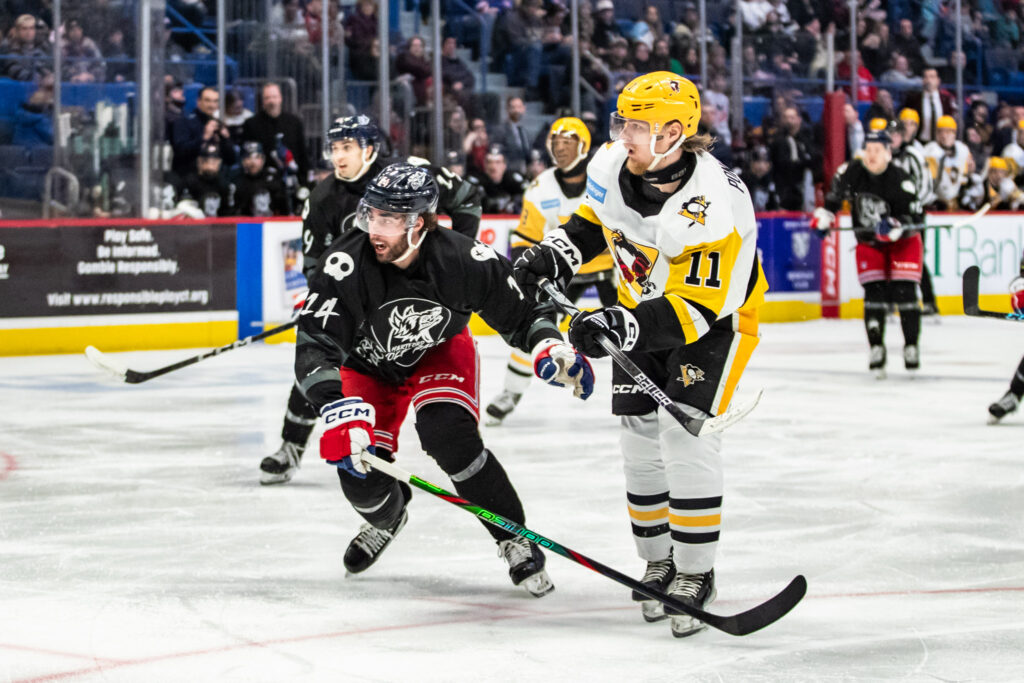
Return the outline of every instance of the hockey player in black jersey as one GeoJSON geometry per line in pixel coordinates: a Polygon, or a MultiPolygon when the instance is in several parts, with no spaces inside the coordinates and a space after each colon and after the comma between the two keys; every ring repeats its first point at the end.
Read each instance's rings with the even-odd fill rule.
{"type": "MultiPolygon", "coordinates": [[[[388,166],[369,183],[354,218],[355,229],[339,237],[322,257],[310,280],[310,289],[300,315],[295,365],[296,382],[323,419],[326,430],[320,441],[321,457],[337,467],[343,493],[366,522],[346,550],[343,562],[350,573],[359,573],[371,566],[406,522],[410,487],[368,467],[361,458],[367,451],[392,462],[398,449],[399,430],[411,403],[421,446],[451,478],[457,493],[521,524],[524,517],[523,506],[496,456],[483,445],[479,432],[478,355],[466,323],[475,311],[513,346],[532,351],[537,375],[552,385],[572,387],[576,396],[587,399],[593,390],[593,374],[588,361],[562,340],[561,333],[533,300],[527,300],[513,279],[511,263],[489,246],[453,231],[436,228],[437,185],[429,169],[401,163],[388,166]]],[[[554,589],[544,570],[544,553],[523,538],[486,524],[508,565],[512,581],[538,597],[554,589]]]]}
{"type": "MultiPolygon", "coordinates": [[[[989,424],[996,424],[1005,416],[1017,410],[1024,393],[1024,358],[1022,358],[1011,380],[1008,391],[998,400],[989,406],[989,424]]],[[[1024,314],[1024,257],[1021,258],[1019,275],[1010,284],[1009,288],[1012,309],[1019,314],[1024,314]]]]}
{"type": "Polygon", "coordinates": [[[249,141],[242,144],[241,161],[241,168],[230,180],[233,189],[235,212],[241,216],[261,217],[287,215],[287,202],[285,186],[276,167],[266,165],[266,158],[261,142],[249,141]]]}
{"type": "Polygon", "coordinates": [[[200,150],[196,163],[196,171],[187,175],[178,201],[193,200],[206,217],[228,216],[233,214],[230,186],[223,171],[221,154],[217,144],[205,144],[200,150]]]}
{"type": "Polygon", "coordinates": [[[892,163],[889,134],[885,130],[867,133],[863,154],[840,167],[834,177],[823,206],[816,209],[810,226],[825,234],[835,225],[835,215],[848,200],[857,241],[856,256],[859,282],[865,287],[864,317],[869,347],[869,367],[879,379],[885,377],[886,355],[884,340],[887,300],[890,296],[897,305],[905,343],[903,355],[906,369],[915,371],[919,366],[920,310],[917,299],[917,286],[920,282],[923,256],[922,238],[918,230],[904,230],[901,225],[914,225],[914,216],[920,216],[923,210],[914,181],[904,170],[892,163]]]}
{"type": "MultiPolygon", "coordinates": [[[[324,155],[333,165],[334,173],[316,185],[303,210],[302,246],[303,250],[303,274],[309,278],[318,260],[336,238],[352,229],[358,204],[368,184],[387,164],[379,155],[385,138],[375,123],[366,115],[337,118],[331,126],[325,140],[324,155]]],[[[288,482],[300,465],[302,454],[316,420],[316,413],[294,385],[288,400],[282,431],[282,443],[277,452],[261,460],[261,484],[274,484],[288,482]]],[[[473,238],[477,235],[481,213],[480,195],[475,187],[447,169],[430,165],[424,159],[410,158],[408,162],[428,168],[435,177],[439,189],[438,210],[451,218],[454,230],[473,238]]]]}

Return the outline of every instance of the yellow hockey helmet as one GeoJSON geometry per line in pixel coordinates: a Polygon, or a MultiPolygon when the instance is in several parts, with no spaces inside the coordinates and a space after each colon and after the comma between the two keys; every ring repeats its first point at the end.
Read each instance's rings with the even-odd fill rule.
{"type": "Polygon", "coordinates": [[[889,124],[889,122],[884,118],[874,118],[869,121],[869,130],[874,131],[886,130],[889,124]]]}
{"type": "Polygon", "coordinates": [[[646,121],[650,124],[652,135],[659,135],[666,124],[672,121],[678,121],[682,124],[684,138],[696,134],[701,114],[700,96],[697,88],[690,80],[668,71],[658,71],[639,76],[626,85],[617,99],[617,114],[623,118],[646,121]]]}
{"type": "Polygon", "coordinates": [[[552,147],[552,139],[558,136],[574,136],[578,139],[577,156],[564,171],[570,171],[586,158],[591,146],[591,137],[590,132],[586,125],[581,119],[574,117],[564,117],[556,120],[551,126],[546,143],[547,151],[553,161],[555,157],[552,147]]]}
{"type": "Polygon", "coordinates": [[[653,158],[647,170],[654,170],[666,156],[678,149],[686,139],[696,134],[701,115],[700,95],[696,87],[690,80],[668,71],[656,71],[637,77],[624,87],[617,99],[617,109],[611,120],[612,139],[616,139],[627,121],[645,122],[649,126],[650,138],[650,148],[653,158]],[[661,153],[655,152],[657,141],[663,133],[665,125],[677,120],[683,127],[682,135],[669,149],[661,153]]]}
{"type": "Polygon", "coordinates": [[[942,115],[937,121],[935,125],[937,129],[950,129],[957,130],[957,123],[955,118],[951,116],[947,115],[942,115]]]}

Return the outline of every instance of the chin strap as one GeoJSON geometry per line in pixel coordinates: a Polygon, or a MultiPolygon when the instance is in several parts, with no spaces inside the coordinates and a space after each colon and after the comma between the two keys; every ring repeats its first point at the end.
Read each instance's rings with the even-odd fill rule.
{"type": "Polygon", "coordinates": [[[650,151],[653,156],[653,159],[647,170],[648,173],[654,170],[666,156],[671,154],[679,148],[687,137],[684,135],[680,135],[680,138],[666,151],[660,154],[655,152],[655,148],[659,137],[658,135],[651,135],[650,146],[650,151]]]}
{"type": "MultiPolygon", "coordinates": [[[[690,154],[682,154],[679,159],[664,168],[653,171],[650,169],[657,164],[653,162],[644,173],[642,177],[647,182],[654,185],[662,185],[671,183],[677,181],[691,171],[696,158],[690,154]]],[[[681,145],[681,141],[661,155],[656,155],[655,162],[660,162],[664,156],[669,154],[681,145]]]]}
{"type": "Polygon", "coordinates": [[[403,255],[393,261],[393,263],[398,263],[410,257],[422,244],[428,231],[423,231],[418,242],[414,243],[411,238],[414,227],[410,226],[407,230],[407,239],[409,243],[409,246],[403,255]]]}

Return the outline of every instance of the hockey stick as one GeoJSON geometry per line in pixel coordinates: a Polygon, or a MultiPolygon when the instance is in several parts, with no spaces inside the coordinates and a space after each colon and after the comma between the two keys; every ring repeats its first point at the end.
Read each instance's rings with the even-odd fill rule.
{"type": "Polygon", "coordinates": [[[242,347],[290,329],[296,325],[298,321],[292,321],[256,335],[250,336],[191,358],[154,370],[146,372],[141,372],[130,369],[117,362],[91,345],[85,348],[85,355],[95,366],[130,384],[138,384],[199,362],[208,358],[216,356],[236,348],[242,347]]]}
{"type": "MultiPolygon", "coordinates": [[[[899,228],[904,231],[912,230],[935,229],[957,229],[970,224],[988,212],[991,207],[991,203],[985,203],[979,210],[967,217],[955,223],[949,224],[932,224],[922,223],[916,224],[900,225],[899,228]]],[[[850,226],[831,229],[841,231],[854,231],[858,230],[865,231],[872,229],[859,226],[850,226]]]]}
{"type": "Polygon", "coordinates": [[[782,591],[767,601],[739,614],[726,616],[710,613],[682,602],[669,595],[648,587],[636,580],[539,534],[517,523],[495,514],[467,500],[449,492],[400,468],[395,464],[369,454],[364,453],[361,457],[364,462],[397,480],[406,482],[439,498],[464,509],[486,522],[522,537],[535,544],[558,554],[680,612],[696,618],[714,628],[735,636],[748,635],[773,623],[782,617],[798,604],[805,594],[807,587],[806,579],[801,575],[796,576],[782,591]]]}
{"type": "MultiPolygon", "coordinates": [[[[761,398],[764,389],[759,391],[752,401],[744,406],[733,404],[721,415],[711,418],[695,418],[688,415],[677,405],[620,349],[603,334],[597,334],[596,339],[601,346],[624,371],[628,373],[641,389],[651,397],[686,429],[690,433],[695,436],[711,434],[724,430],[744,417],[754,409],[761,398]]],[[[581,311],[547,279],[541,279],[538,284],[544,292],[563,313],[574,316],[581,311]]]]}
{"type": "Polygon", "coordinates": [[[1024,314],[1015,312],[1007,313],[979,309],[979,290],[980,268],[972,265],[966,269],[963,275],[963,307],[966,315],[977,317],[987,317],[1019,322],[1024,322],[1024,314]]]}

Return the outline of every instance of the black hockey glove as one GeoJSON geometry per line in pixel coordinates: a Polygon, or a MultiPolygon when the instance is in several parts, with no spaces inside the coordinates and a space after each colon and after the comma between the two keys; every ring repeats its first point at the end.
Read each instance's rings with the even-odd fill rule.
{"type": "Polygon", "coordinates": [[[624,352],[634,348],[639,338],[640,330],[639,323],[631,311],[620,306],[614,306],[578,314],[571,321],[568,334],[570,342],[577,350],[590,357],[597,358],[609,355],[598,341],[598,336],[603,335],[624,352]]]}
{"type": "Polygon", "coordinates": [[[561,292],[565,291],[576,270],[581,264],[580,252],[565,235],[564,231],[559,229],[551,233],[541,242],[526,250],[513,264],[515,280],[526,298],[533,301],[543,301],[548,299],[539,288],[538,282],[542,279],[549,279],[561,292]]]}

